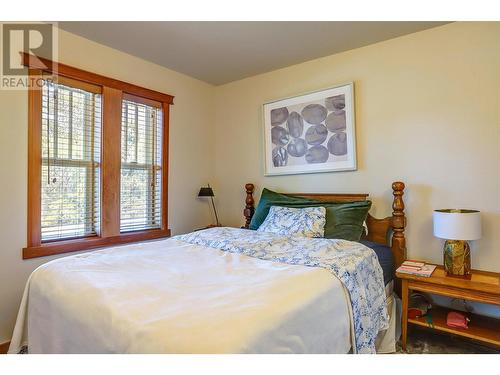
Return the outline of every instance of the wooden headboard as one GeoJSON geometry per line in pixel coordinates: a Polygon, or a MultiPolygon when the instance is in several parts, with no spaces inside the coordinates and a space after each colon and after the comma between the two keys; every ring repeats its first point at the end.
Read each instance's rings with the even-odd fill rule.
{"type": "MultiPolygon", "coordinates": [[[[368,214],[366,221],[368,231],[362,238],[377,243],[389,246],[393,254],[395,266],[394,270],[399,267],[406,258],[406,241],[404,232],[406,224],[406,219],[404,211],[405,206],[402,197],[404,193],[405,184],[399,181],[392,183],[393,197],[392,207],[393,211],[391,216],[382,219],[378,219],[368,214]]],[[[286,193],[290,195],[315,199],[320,201],[331,202],[363,201],[367,199],[369,194],[351,194],[307,193],[286,193]]],[[[244,214],[246,220],[243,228],[248,228],[255,210],[253,194],[255,188],[253,184],[249,183],[245,185],[246,195],[244,214]]],[[[396,281],[396,291],[400,288],[396,281]]]]}

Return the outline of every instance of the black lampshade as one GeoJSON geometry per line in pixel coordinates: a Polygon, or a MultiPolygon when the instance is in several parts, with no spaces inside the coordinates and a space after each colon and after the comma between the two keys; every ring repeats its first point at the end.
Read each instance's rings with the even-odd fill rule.
{"type": "Polygon", "coordinates": [[[214,197],[214,193],[211,187],[202,187],[199,192],[198,197],[214,197]]]}
{"type": "Polygon", "coordinates": [[[213,191],[209,184],[207,184],[207,187],[201,187],[199,193],[198,192],[198,197],[209,197],[211,198],[211,202],[214,210],[217,226],[221,226],[220,225],[213,197],[215,196],[213,191]]]}

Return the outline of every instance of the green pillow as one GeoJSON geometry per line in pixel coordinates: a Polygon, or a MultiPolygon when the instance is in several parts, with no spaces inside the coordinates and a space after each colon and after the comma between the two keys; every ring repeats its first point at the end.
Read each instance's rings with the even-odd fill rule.
{"type": "Polygon", "coordinates": [[[255,230],[260,226],[267,216],[271,206],[280,206],[297,208],[322,206],[326,208],[326,213],[325,238],[335,238],[355,241],[359,241],[364,230],[363,224],[371,206],[371,201],[337,202],[327,202],[282,194],[264,188],[262,192],[260,200],[250,223],[249,228],[255,230]]]}
{"type": "Polygon", "coordinates": [[[324,237],[326,238],[343,239],[353,241],[359,241],[364,232],[364,222],[371,207],[372,202],[368,200],[363,201],[359,201],[336,203],[329,203],[325,206],[326,210],[326,222],[324,232],[324,237]]]}

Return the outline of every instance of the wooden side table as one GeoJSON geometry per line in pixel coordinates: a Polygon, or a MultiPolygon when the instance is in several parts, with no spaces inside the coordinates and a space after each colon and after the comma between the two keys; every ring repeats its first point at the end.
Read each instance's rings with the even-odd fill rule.
{"type": "Polygon", "coordinates": [[[402,307],[403,311],[402,324],[402,349],[406,351],[408,328],[408,323],[430,328],[435,330],[454,334],[483,342],[500,346],[500,320],[472,314],[468,329],[450,327],[446,325],[446,317],[449,310],[435,305],[431,310],[432,318],[432,326],[428,323],[426,317],[412,319],[408,319],[408,308],[409,294],[411,290],[430,293],[455,298],[462,299],[500,306],[500,273],[473,270],[470,279],[447,276],[443,266],[438,266],[429,278],[400,273],[396,273],[397,277],[402,280],[402,307]]]}

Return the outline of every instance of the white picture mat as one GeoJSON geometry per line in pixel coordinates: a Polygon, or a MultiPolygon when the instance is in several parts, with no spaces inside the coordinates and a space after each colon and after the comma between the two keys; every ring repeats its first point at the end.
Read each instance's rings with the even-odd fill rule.
{"type": "Polygon", "coordinates": [[[264,139],[265,151],[265,176],[291,174],[312,173],[340,171],[356,170],[355,126],[354,111],[354,86],[352,82],[347,84],[288,98],[281,99],[266,103],[263,106],[264,139]],[[314,101],[320,101],[332,96],[345,95],[345,109],[346,120],[347,148],[347,160],[304,165],[296,165],[277,167],[273,166],[272,153],[273,146],[271,138],[271,110],[279,108],[302,104],[314,101]]]}

